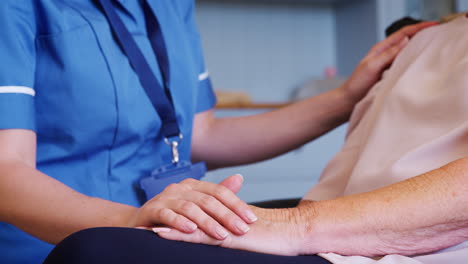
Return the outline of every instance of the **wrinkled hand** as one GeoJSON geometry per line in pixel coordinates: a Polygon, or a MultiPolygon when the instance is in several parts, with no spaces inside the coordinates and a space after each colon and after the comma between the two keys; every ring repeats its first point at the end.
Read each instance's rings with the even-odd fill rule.
{"type": "Polygon", "coordinates": [[[251,230],[246,234],[242,236],[231,234],[224,240],[220,241],[212,238],[200,229],[190,234],[185,233],[169,228],[154,228],[153,231],[161,237],[166,239],[196,243],[200,243],[236,249],[279,255],[299,255],[301,252],[301,247],[305,238],[307,225],[300,220],[300,216],[296,208],[286,209],[264,209],[251,207],[259,218],[259,220],[251,225],[251,230]]]}
{"type": "Polygon", "coordinates": [[[241,187],[243,180],[242,176],[238,175],[234,175],[217,184],[189,179],[183,181],[177,184],[172,184],[159,194],[147,202],[141,207],[130,221],[130,226],[142,228],[148,228],[158,226],[166,226],[171,227],[185,233],[191,233],[197,230],[201,230],[213,238],[221,240],[225,239],[230,232],[237,235],[244,235],[249,229],[248,225],[256,221],[256,216],[245,202],[241,201],[235,194],[241,187]]]}
{"type": "Polygon", "coordinates": [[[413,25],[407,26],[394,33],[384,40],[373,46],[367,55],[360,62],[352,74],[340,89],[343,89],[350,99],[355,103],[362,99],[373,85],[379,81],[383,72],[389,67],[399,53],[406,45],[409,41],[410,38],[420,31],[428,27],[439,24],[436,22],[423,22],[413,25]]]}

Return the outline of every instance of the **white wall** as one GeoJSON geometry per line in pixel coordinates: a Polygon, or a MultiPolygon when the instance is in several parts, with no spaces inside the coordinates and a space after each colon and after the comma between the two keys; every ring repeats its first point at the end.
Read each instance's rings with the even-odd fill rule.
{"type": "Polygon", "coordinates": [[[385,29],[392,23],[406,15],[406,10],[407,0],[394,0],[390,1],[386,0],[378,0],[377,3],[378,23],[376,28],[379,40],[383,40],[385,37],[385,29]]]}
{"type": "Polygon", "coordinates": [[[456,0],[456,6],[458,11],[461,12],[468,12],[468,0],[456,0]]]}
{"type": "Polygon", "coordinates": [[[215,88],[243,91],[248,92],[256,101],[283,101],[289,99],[291,91],[294,87],[309,79],[322,76],[324,67],[335,65],[334,19],[331,5],[322,5],[302,3],[294,3],[294,1],[251,1],[247,3],[243,1],[216,1],[198,0],[197,5],[197,18],[204,45],[207,64],[211,74],[215,88]]]}
{"type": "Polygon", "coordinates": [[[336,28],[336,49],[339,75],[344,76],[349,76],[353,71],[356,66],[369,50],[378,40],[377,33],[377,27],[376,0],[360,0],[338,5],[335,10],[336,28]]]}

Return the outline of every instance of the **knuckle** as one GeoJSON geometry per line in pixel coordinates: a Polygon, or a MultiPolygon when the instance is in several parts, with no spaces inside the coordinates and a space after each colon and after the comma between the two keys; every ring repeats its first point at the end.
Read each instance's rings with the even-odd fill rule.
{"type": "Polygon", "coordinates": [[[421,24],[411,24],[413,25],[408,25],[404,26],[401,30],[402,34],[403,32],[406,33],[410,33],[414,31],[419,29],[421,26],[421,24]]]}
{"type": "Polygon", "coordinates": [[[218,224],[216,221],[209,217],[204,217],[206,218],[200,219],[200,226],[209,231],[209,233],[214,234],[218,233],[216,231],[216,230],[219,225],[218,224]]]}
{"type": "Polygon", "coordinates": [[[175,183],[171,183],[173,184],[168,185],[165,190],[169,192],[176,192],[179,188],[179,184],[175,183]]]}
{"type": "Polygon", "coordinates": [[[180,205],[180,210],[184,212],[190,212],[194,211],[197,206],[192,202],[190,201],[182,201],[180,205]]]}
{"type": "Polygon", "coordinates": [[[227,198],[230,194],[231,193],[226,187],[222,186],[217,186],[214,191],[214,193],[216,197],[227,198]]]}
{"type": "Polygon", "coordinates": [[[186,179],[182,181],[181,180],[181,184],[192,185],[196,183],[197,181],[195,179],[189,178],[187,179],[186,179]]]}
{"type": "Polygon", "coordinates": [[[179,194],[186,191],[190,190],[190,188],[187,184],[183,184],[182,182],[180,183],[175,183],[171,184],[166,188],[170,193],[179,194]]]}
{"type": "Polygon", "coordinates": [[[364,69],[367,74],[371,74],[375,72],[377,70],[378,66],[378,61],[376,60],[368,60],[370,61],[366,61],[363,66],[364,69]]]}
{"type": "Polygon", "coordinates": [[[229,211],[228,212],[224,212],[220,214],[220,219],[223,219],[222,223],[224,224],[222,225],[228,226],[233,230],[237,229],[236,224],[237,221],[243,221],[233,213],[229,211]]]}
{"type": "Polygon", "coordinates": [[[401,38],[405,36],[407,31],[411,29],[412,28],[406,27],[404,27],[394,33],[394,35],[396,39],[401,38]]]}
{"type": "Polygon", "coordinates": [[[174,215],[172,211],[173,210],[171,210],[167,208],[162,208],[158,210],[157,210],[155,214],[156,214],[156,217],[162,221],[171,221],[173,219],[174,215]]]}
{"type": "Polygon", "coordinates": [[[172,221],[172,222],[175,226],[182,227],[186,226],[187,220],[186,218],[181,215],[176,215],[172,221]]]}
{"type": "Polygon", "coordinates": [[[212,207],[216,205],[218,201],[217,200],[217,199],[212,196],[208,195],[204,195],[201,199],[201,201],[200,201],[202,205],[208,207],[212,207]]]}

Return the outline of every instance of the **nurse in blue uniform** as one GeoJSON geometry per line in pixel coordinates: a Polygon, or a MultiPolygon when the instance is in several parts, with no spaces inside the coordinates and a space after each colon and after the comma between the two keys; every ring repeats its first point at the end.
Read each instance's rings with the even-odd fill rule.
{"type": "MultiPolygon", "coordinates": [[[[239,235],[246,233],[256,217],[252,210],[234,194],[242,185],[242,176],[234,175],[217,185],[196,180],[186,180],[172,185],[147,202],[138,182],[156,169],[173,163],[175,153],[165,138],[162,119],[142,85],[142,80],[98,1],[88,0],[2,0],[0,4],[0,263],[40,263],[56,244],[74,232],[88,228],[108,226],[131,227],[146,227],[167,225],[188,233],[200,228],[218,240],[225,239],[229,232],[239,235]]],[[[388,43],[388,47],[368,56],[346,84],[334,90],[274,112],[245,118],[214,119],[212,109],[216,100],[212,89],[208,72],[204,64],[200,41],[194,20],[194,2],[190,0],[111,0],[113,8],[143,56],[152,74],[162,87],[169,89],[157,95],[169,97],[180,133],[177,150],[180,159],[189,162],[206,161],[211,168],[243,164],[267,159],[289,151],[321,135],[347,121],[354,105],[378,79],[382,71],[391,61],[400,48],[399,43],[388,43]],[[161,61],[149,36],[147,14],[157,17],[164,45],[167,62],[161,61]],[[169,70],[167,76],[163,73],[166,66],[169,70]]]]}

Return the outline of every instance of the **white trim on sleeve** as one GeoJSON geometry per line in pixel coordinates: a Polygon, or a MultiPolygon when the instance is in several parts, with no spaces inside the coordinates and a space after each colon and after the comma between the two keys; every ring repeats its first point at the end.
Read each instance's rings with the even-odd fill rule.
{"type": "Polygon", "coordinates": [[[199,73],[198,80],[201,81],[206,80],[209,76],[209,72],[207,71],[204,72],[200,74],[199,73]]]}
{"type": "Polygon", "coordinates": [[[16,93],[25,94],[33,96],[35,96],[35,90],[29,87],[19,86],[0,86],[0,93],[16,93]]]}

